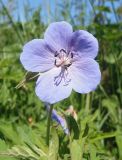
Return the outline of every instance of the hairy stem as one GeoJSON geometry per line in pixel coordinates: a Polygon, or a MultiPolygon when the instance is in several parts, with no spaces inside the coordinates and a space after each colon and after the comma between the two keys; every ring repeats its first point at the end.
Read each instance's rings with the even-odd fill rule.
{"type": "Polygon", "coordinates": [[[49,143],[50,131],[51,118],[53,107],[53,105],[51,105],[48,113],[47,127],[47,131],[46,142],[49,147],[49,143]]]}
{"type": "Polygon", "coordinates": [[[85,110],[87,114],[90,112],[90,104],[91,96],[89,92],[86,97],[86,103],[85,110]]]}

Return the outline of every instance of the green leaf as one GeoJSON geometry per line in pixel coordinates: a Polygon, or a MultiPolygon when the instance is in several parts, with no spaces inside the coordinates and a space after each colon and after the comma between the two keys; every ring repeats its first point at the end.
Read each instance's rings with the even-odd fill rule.
{"type": "Polygon", "coordinates": [[[77,123],[75,119],[70,115],[68,115],[67,117],[66,115],[66,120],[68,124],[68,126],[70,130],[71,135],[73,138],[74,139],[78,139],[79,137],[79,128],[77,123]]]}
{"type": "Polygon", "coordinates": [[[90,138],[90,142],[93,143],[96,141],[101,140],[107,138],[115,137],[116,136],[120,134],[120,133],[116,131],[114,132],[102,133],[98,133],[93,137],[90,138]]]}
{"type": "Polygon", "coordinates": [[[12,147],[12,148],[2,152],[0,152],[0,155],[4,155],[9,157],[22,158],[29,158],[31,160],[38,160],[39,158],[40,157],[36,155],[32,150],[25,146],[16,146],[12,147]]]}
{"type": "Polygon", "coordinates": [[[115,56],[112,54],[108,54],[110,55],[105,56],[105,60],[106,62],[111,64],[115,64],[116,62],[115,56]]]}
{"type": "Polygon", "coordinates": [[[116,138],[116,142],[118,147],[119,153],[119,159],[122,159],[122,133],[121,135],[117,135],[116,138]]]}
{"type": "Polygon", "coordinates": [[[19,139],[18,135],[14,127],[14,126],[11,125],[6,123],[0,123],[0,133],[1,133],[8,139],[16,144],[20,143],[19,144],[21,143],[21,139],[19,139]]]}
{"type": "Polygon", "coordinates": [[[88,135],[89,127],[87,123],[86,124],[86,128],[85,126],[84,132],[82,136],[82,137],[86,137],[88,135]]]}
{"type": "MultiPolygon", "coordinates": [[[[6,144],[4,140],[0,139],[0,153],[3,152],[8,149],[8,145],[6,144]]],[[[0,160],[17,160],[14,158],[3,156],[0,154],[0,160]]]]}
{"type": "Polygon", "coordinates": [[[110,113],[111,114],[111,118],[113,118],[113,121],[116,122],[118,121],[118,117],[117,116],[118,114],[116,109],[119,105],[119,101],[117,96],[115,95],[113,95],[107,99],[103,99],[102,102],[103,107],[106,107],[110,113]]]}
{"type": "Polygon", "coordinates": [[[51,160],[57,160],[58,156],[59,144],[59,139],[56,131],[55,128],[52,127],[51,129],[51,133],[52,137],[50,141],[49,152],[49,154],[48,159],[51,160]]]}
{"type": "Polygon", "coordinates": [[[0,151],[4,150],[8,148],[7,145],[4,140],[0,139],[0,151]]]}
{"type": "Polygon", "coordinates": [[[73,140],[70,145],[70,146],[71,160],[81,160],[82,158],[81,146],[78,140],[73,140]]]}
{"type": "Polygon", "coordinates": [[[91,144],[89,145],[90,155],[90,160],[98,160],[97,155],[97,151],[95,146],[91,144]]]}

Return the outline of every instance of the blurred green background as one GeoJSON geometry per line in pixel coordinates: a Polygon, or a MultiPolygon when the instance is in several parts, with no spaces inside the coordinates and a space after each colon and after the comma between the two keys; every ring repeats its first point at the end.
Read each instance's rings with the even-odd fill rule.
{"type": "Polygon", "coordinates": [[[122,160],[122,1],[120,0],[44,0],[0,0],[0,156],[0,160],[15,160],[19,159],[32,160],[44,160],[48,157],[49,160],[55,160],[59,159],[70,160],[122,160]],[[99,40],[99,54],[96,60],[97,60],[100,65],[102,76],[101,84],[98,86],[97,90],[86,95],[83,95],[73,92],[69,98],[54,105],[54,107],[59,111],[68,109],[71,104],[79,117],[77,123],[71,126],[76,129],[73,131],[74,137],[70,141],[59,126],[52,131],[52,142],[50,147],[48,148],[45,143],[45,139],[47,115],[43,104],[37,97],[34,90],[35,86],[35,81],[27,83],[19,89],[15,88],[20,81],[24,78],[26,72],[20,63],[19,57],[23,46],[26,42],[35,38],[43,38],[44,31],[51,22],[58,21],[63,20],[67,21],[73,26],[74,30],[83,29],[92,33],[99,40]],[[80,132],[77,139],[76,132],[80,132]],[[77,124],[79,129],[77,131],[77,124]],[[54,154],[49,155],[50,152],[54,154]]]}

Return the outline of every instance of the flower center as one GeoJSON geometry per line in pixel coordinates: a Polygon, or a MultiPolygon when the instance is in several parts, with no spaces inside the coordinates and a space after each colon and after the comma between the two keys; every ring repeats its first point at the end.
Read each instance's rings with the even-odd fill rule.
{"type": "Polygon", "coordinates": [[[59,50],[61,51],[55,53],[55,66],[58,67],[62,67],[66,69],[68,68],[66,67],[68,67],[72,64],[73,54],[72,52],[68,52],[68,53],[63,49],[59,50]]]}
{"type": "Polygon", "coordinates": [[[64,86],[68,85],[71,81],[71,80],[68,75],[69,74],[68,71],[68,67],[72,64],[73,60],[73,53],[71,52],[67,52],[63,49],[59,50],[61,51],[55,53],[55,66],[57,67],[61,67],[61,72],[55,77],[54,78],[54,83],[57,87],[63,80],[64,83],[63,84],[64,86]]]}

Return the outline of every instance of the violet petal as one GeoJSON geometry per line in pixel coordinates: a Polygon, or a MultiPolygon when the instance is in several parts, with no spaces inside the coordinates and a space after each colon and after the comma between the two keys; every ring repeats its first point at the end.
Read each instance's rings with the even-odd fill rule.
{"type": "Polygon", "coordinates": [[[53,53],[44,41],[45,40],[39,39],[35,39],[31,41],[26,44],[23,48],[23,52],[21,54],[20,58],[21,62],[26,70],[28,71],[35,72],[44,72],[54,67],[54,55],[53,53]]]}
{"type": "Polygon", "coordinates": [[[73,31],[72,30],[72,26],[68,23],[64,21],[60,22],[51,23],[47,29],[44,35],[44,38],[47,43],[51,46],[53,47],[51,48],[55,48],[56,51],[60,51],[62,49],[68,50],[68,48],[70,37],[71,36],[73,31]]]}
{"type": "Polygon", "coordinates": [[[77,52],[78,56],[82,57],[83,58],[95,58],[97,56],[98,52],[98,42],[96,38],[90,33],[86,31],[82,30],[78,30],[78,31],[73,32],[70,44],[70,49],[75,52],[77,52]]]}
{"type": "Polygon", "coordinates": [[[78,60],[74,63],[73,64],[70,69],[71,76],[72,82],[72,86],[75,91],[79,93],[87,93],[91,91],[95,90],[95,89],[100,82],[101,78],[101,74],[98,63],[94,60],[90,58],[85,58],[87,59],[83,58],[85,59],[80,59],[78,60]]]}
{"type": "Polygon", "coordinates": [[[41,75],[38,79],[36,83],[36,93],[39,98],[44,102],[46,102],[52,104],[57,102],[68,97],[70,94],[72,90],[72,87],[70,82],[68,85],[64,85],[64,81],[63,78],[57,86],[54,81],[56,76],[59,81],[61,77],[59,76],[61,71],[61,68],[54,68],[49,71],[45,73],[41,74],[41,75]],[[58,76],[60,77],[57,77],[58,76]]]}

